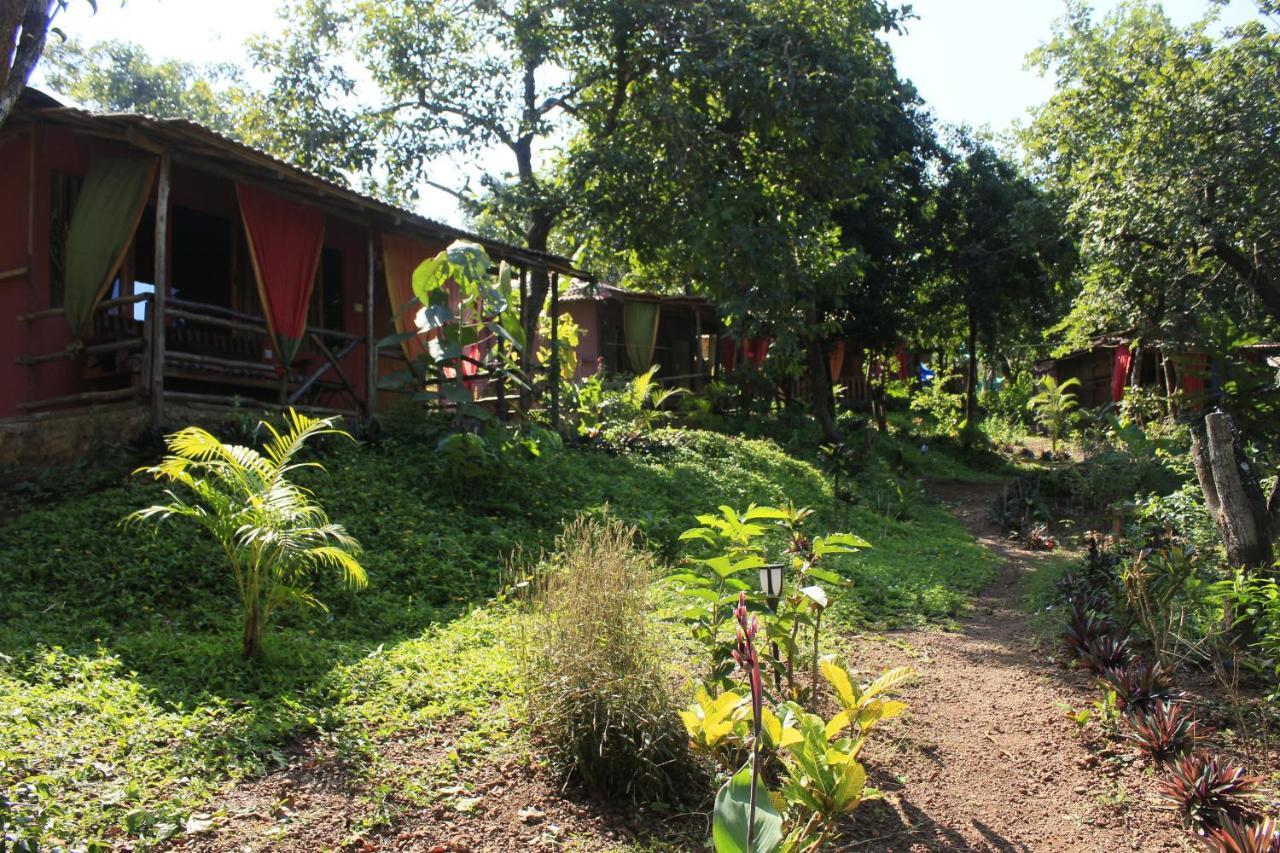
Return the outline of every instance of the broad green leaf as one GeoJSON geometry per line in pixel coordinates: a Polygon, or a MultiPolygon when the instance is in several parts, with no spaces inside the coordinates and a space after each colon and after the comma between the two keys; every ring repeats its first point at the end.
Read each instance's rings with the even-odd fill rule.
{"type": "Polygon", "coordinates": [[[716,798],[713,816],[713,840],[716,853],[771,853],[780,849],[783,838],[783,823],[766,788],[759,779],[755,784],[755,812],[753,821],[751,810],[752,769],[749,761],[721,789],[716,798]],[[752,843],[748,846],[748,827],[754,828],[752,843]]]}

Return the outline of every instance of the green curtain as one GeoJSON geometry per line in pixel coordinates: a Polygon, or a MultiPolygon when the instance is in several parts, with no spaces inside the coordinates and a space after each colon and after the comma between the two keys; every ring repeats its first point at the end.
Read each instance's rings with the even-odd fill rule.
{"type": "Polygon", "coordinates": [[[624,302],[623,327],[627,356],[633,370],[638,374],[647,371],[652,363],[658,328],[659,314],[659,306],[658,302],[628,300],[624,302]]]}
{"type": "Polygon", "coordinates": [[[66,245],[64,308],[73,336],[81,337],[87,330],[93,310],[114,278],[135,231],[150,190],[156,166],[154,159],[95,157],[91,163],[72,214],[66,245]]]}

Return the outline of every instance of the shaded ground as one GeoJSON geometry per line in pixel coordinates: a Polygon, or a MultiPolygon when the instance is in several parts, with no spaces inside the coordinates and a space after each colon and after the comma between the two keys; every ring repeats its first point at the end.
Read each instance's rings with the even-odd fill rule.
{"type": "Polygon", "coordinates": [[[885,802],[872,804],[858,813],[849,849],[883,851],[929,850],[1058,851],[1172,850],[1194,849],[1173,815],[1159,807],[1152,775],[1123,752],[1088,740],[1065,715],[1062,706],[1088,707],[1097,693],[1085,676],[1060,668],[1052,658],[1052,649],[1038,649],[1021,604],[1023,583],[1046,554],[1023,550],[1001,536],[986,514],[999,487],[944,482],[929,487],[984,545],[1005,558],[999,579],[974,602],[974,608],[954,632],[906,631],[858,640],[852,661],[868,670],[910,663],[923,677],[903,694],[912,711],[896,740],[873,741],[865,755],[876,782],[888,795],[885,802]]]}
{"type": "MultiPolygon", "coordinates": [[[[860,808],[840,849],[876,851],[976,850],[991,851],[1150,851],[1195,849],[1173,815],[1159,806],[1151,773],[1128,754],[1079,730],[1062,709],[1088,707],[1097,696],[1087,677],[1060,667],[1049,649],[1038,648],[1022,607],[1023,583],[1046,554],[1025,551],[1001,537],[986,515],[998,485],[936,484],[930,488],[984,545],[1005,559],[1000,576],[953,631],[924,630],[855,637],[851,662],[869,673],[891,665],[910,664],[923,676],[904,693],[912,711],[905,723],[896,723],[863,754],[876,785],[886,792],[886,800],[860,808]]],[[[561,791],[523,756],[491,755],[474,765],[449,766],[456,758],[457,731],[448,724],[437,731],[404,734],[398,744],[380,745],[381,763],[399,765],[390,778],[415,779],[425,787],[412,802],[392,784],[382,802],[391,822],[369,833],[359,830],[375,816],[369,785],[386,784],[387,775],[358,770],[333,751],[309,747],[285,770],[231,789],[209,832],[185,838],[177,847],[192,850],[382,850],[463,853],[478,851],[654,849],[644,839],[662,838],[661,850],[703,850],[707,833],[705,816],[619,810],[561,791]]]]}

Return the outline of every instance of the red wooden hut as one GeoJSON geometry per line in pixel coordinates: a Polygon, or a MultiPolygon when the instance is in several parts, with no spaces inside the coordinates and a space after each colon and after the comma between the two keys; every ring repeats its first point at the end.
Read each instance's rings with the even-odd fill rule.
{"type": "Polygon", "coordinates": [[[566,260],[472,235],[334,184],[187,120],[85,112],[29,88],[0,133],[0,461],[32,457],[35,446],[20,439],[35,422],[50,422],[60,412],[92,413],[125,410],[161,425],[186,406],[295,406],[344,415],[369,414],[389,401],[376,390],[378,376],[401,369],[410,345],[379,350],[374,342],[406,327],[411,273],[417,264],[459,238],[474,241],[517,268],[580,275],[566,260]]]}

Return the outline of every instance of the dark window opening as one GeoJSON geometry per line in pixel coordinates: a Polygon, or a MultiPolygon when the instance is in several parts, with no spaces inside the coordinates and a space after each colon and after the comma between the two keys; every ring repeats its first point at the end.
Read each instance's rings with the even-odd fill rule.
{"type": "Polygon", "coordinates": [[[171,275],[170,292],[174,298],[231,308],[232,274],[232,223],[225,218],[183,207],[174,207],[171,213],[171,275]]]}
{"type": "Polygon", "coordinates": [[[339,250],[325,247],[322,252],[317,269],[317,277],[309,309],[308,322],[312,327],[340,331],[344,330],[343,310],[344,306],[344,262],[343,253],[339,250]]]}

